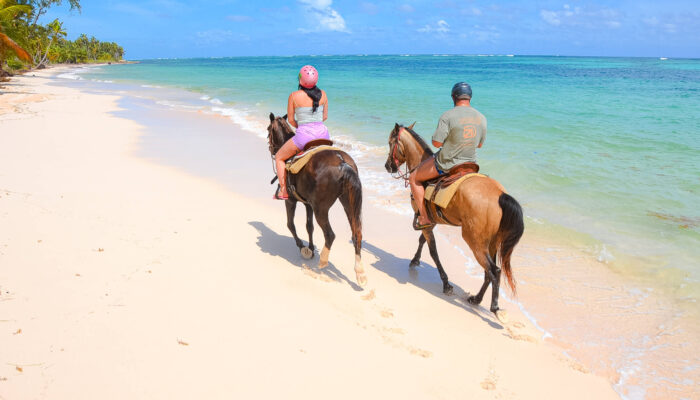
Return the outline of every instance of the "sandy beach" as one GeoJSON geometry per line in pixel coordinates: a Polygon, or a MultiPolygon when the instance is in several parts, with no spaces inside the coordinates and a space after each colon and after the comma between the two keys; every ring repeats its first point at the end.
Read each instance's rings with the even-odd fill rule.
{"type": "MultiPolygon", "coordinates": [[[[608,378],[591,373],[586,366],[567,357],[562,348],[547,340],[513,302],[502,301],[510,320],[502,324],[484,307],[470,307],[463,300],[465,292],[477,290],[481,281],[463,274],[460,266],[447,270],[457,290],[453,297],[443,296],[438,275],[426,252],[421,266],[410,272],[407,266],[418,239],[403,219],[371,206],[365,206],[363,259],[369,281],[364,290],[355,284],[349,229],[339,206],[333,206],[332,223],[337,235],[326,270],[317,270],[318,259],[302,260],[287,229],[283,205],[249,184],[256,181],[265,189],[271,175],[267,150],[257,137],[235,131],[230,122],[213,116],[196,116],[201,127],[227,124],[233,143],[221,150],[230,152],[232,183],[227,186],[143,156],[142,147],[147,128],[119,115],[118,97],[91,93],[55,84],[56,69],[11,79],[0,96],[0,354],[0,399],[369,398],[605,399],[618,397],[608,378]],[[407,230],[386,232],[399,221],[407,230]]],[[[458,252],[448,247],[440,254],[447,266],[458,252]]],[[[534,292],[546,303],[543,290],[534,292]]]]}

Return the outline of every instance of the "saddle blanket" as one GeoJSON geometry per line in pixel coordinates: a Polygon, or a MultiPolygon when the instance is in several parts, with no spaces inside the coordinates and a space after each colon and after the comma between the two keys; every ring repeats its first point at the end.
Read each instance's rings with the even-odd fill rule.
{"type": "Polygon", "coordinates": [[[321,145],[312,148],[304,152],[300,153],[294,157],[286,163],[286,168],[290,173],[295,174],[297,173],[306,165],[313,155],[321,151],[332,150],[340,150],[342,149],[333,146],[327,145],[321,145]]]}
{"type": "MultiPolygon", "coordinates": [[[[461,184],[466,180],[478,176],[485,177],[485,175],[478,173],[470,173],[463,176],[448,186],[439,190],[435,196],[433,203],[444,209],[448,206],[452,198],[461,184]]],[[[428,202],[432,198],[435,188],[434,184],[426,187],[425,192],[425,198],[428,202]]]]}

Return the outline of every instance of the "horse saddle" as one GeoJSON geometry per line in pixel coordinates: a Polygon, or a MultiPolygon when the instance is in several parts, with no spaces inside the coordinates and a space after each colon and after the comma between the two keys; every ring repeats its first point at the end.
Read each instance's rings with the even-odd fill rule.
{"type": "Polygon", "coordinates": [[[319,152],[327,150],[340,150],[339,148],[332,146],[333,142],[325,139],[317,139],[307,143],[302,152],[289,159],[286,163],[286,169],[292,174],[296,174],[306,165],[313,155],[319,152]]]}
{"type": "Polygon", "coordinates": [[[479,176],[484,177],[485,175],[478,173],[480,167],[475,163],[463,163],[452,167],[447,173],[425,182],[425,200],[438,206],[444,209],[448,206],[451,200],[462,182],[474,177],[479,176]]]}

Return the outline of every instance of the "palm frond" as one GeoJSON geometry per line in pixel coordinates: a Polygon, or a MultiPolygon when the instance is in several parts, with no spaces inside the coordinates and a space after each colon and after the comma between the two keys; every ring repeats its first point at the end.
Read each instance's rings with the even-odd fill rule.
{"type": "Polygon", "coordinates": [[[8,20],[14,18],[17,14],[21,13],[25,13],[29,14],[32,10],[32,7],[28,5],[13,5],[5,7],[2,7],[2,4],[0,4],[0,20],[8,20]]]}
{"type": "Polygon", "coordinates": [[[3,47],[7,48],[14,52],[17,56],[19,58],[27,62],[31,62],[32,60],[31,56],[21,47],[5,34],[0,32],[0,48],[3,47]]]}

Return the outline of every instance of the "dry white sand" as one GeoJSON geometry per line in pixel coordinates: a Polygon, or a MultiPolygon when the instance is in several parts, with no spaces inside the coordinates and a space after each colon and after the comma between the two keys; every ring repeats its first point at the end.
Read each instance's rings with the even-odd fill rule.
{"type": "MultiPolygon", "coordinates": [[[[49,71],[13,79],[0,100],[0,399],[361,398],[520,398],[617,399],[608,382],[562,356],[560,348],[539,341],[540,334],[512,304],[501,303],[510,312],[510,323],[501,325],[485,307],[468,307],[458,296],[442,296],[436,270],[422,267],[413,272],[430,278],[411,280],[405,266],[415,244],[384,234],[387,217],[371,209],[366,210],[363,258],[370,284],[362,291],[355,285],[352,250],[345,218],[334,218],[338,236],[330,255],[331,266],[322,271],[316,270],[317,257],[305,268],[286,227],[283,204],[246,197],[216,183],[135,156],[143,126],[113,115],[117,98],[54,85],[49,71]]],[[[478,290],[479,281],[469,280],[469,289],[478,290]]]]}

